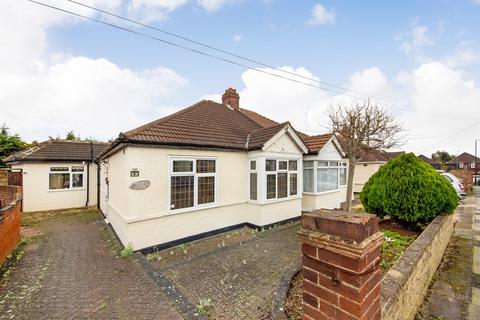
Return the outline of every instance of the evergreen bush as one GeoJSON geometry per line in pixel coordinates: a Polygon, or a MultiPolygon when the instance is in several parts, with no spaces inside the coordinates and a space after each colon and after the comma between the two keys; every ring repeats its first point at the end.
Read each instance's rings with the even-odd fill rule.
{"type": "Polygon", "coordinates": [[[451,184],[432,167],[418,158],[412,153],[407,153],[392,159],[371,176],[360,195],[360,199],[365,209],[369,212],[375,214],[381,218],[387,215],[413,226],[419,224],[431,222],[438,215],[444,213],[451,214],[458,204],[457,194],[451,184]]]}

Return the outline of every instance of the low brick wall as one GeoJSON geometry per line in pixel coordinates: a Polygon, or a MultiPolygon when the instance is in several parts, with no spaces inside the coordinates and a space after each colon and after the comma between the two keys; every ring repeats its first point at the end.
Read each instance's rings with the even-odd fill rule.
{"type": "Polygon", "coordinates": [[[12,186],[0,186],[0,197],[2,201],[0,209],[0,265],[3,263],[8,255],[18,242],[20,238],[20,220],[21,198],[21,194],[20,192],[21,188],[12,186]]]}
{"type": "Polygon", "coordinates": [[[414,319],[419,308],[422,304],[432,279],[440,263],[453,232],[454,226],[454,215],[439,216],[433,220],[417,239],[409,247],[402,256],[384,276],[382,280],[381,287],[382,320],[405,320],[414,319]]]}

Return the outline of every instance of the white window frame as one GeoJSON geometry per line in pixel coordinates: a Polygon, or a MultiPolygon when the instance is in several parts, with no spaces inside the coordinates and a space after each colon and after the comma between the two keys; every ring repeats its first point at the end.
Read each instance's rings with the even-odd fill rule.
{"type": "Polygon", "coordinates": [[[248,169],[249,167],[248,174],[248,201],[250,202],[254,202],[254,203],[258,202],[260,197],[259,186],[259,161],[256,159],[249,159],[248,164],[248,169]],[[251,187],[250,189],[251,183],[251,173],[255,173],[257,178],[256,179],[256,199],[251,199],[251,187]],[[255,169],[252,169],[251,166],[252,162],[255,162],[255,169]]]}
{"type": "Polygon", "coordinates": [[[168,211],[167,215],[171,215],[180,213],[199,210],[218,206],[218,187],[219,183],[218,180],[219,162],[217,157],[209,157],[175,156],[169,156],[168,181],[168,197],[167,201],[168,207],[168,211]],[[175,209],[171,208],[171,176],[194,176],[194,203],[192,207],[183,208],[179,209],[175,209]],[[198,177],[209,177],[214,177],[214,201],[210,203],[202,204],[198,204],[198,177]],[[211,160],[215,161],[215,173],[196,173],[197,165],[197,160],[211,160]],[[173,172],[173,165],[174,161],[192,161],[193,163],[192,172],[173,172]]]}
{"type": "MultiPolygon", "coordinates": [[[[303,190],[303,183],[302,186],[302,192],[305,194],[311,194],[318,195],[339,192],[341,188],[346,186],[348,182],[348,165],[345,161],[339,160],[334,160],[312,159],[306,159],[302,161],[304,162],[309,161],[313,161],[314,166],[313,167],[313,175],[314,175],[313,179],[314,187],[313,186],[314,192],[308,192],[303,190]],[[324,169],[327,168],[337,168],[337,189],[334,189],[326,191],[318,192],[317,178],[318,176],[318,169],[324,169]],[[340,170],[345,168],[346,174],[346,184],[340,184],[340,170]],[[328,166],[320,166],[318,162],[326,162],[328,166]],[[337,165],[333,165],[334,162],[337,162],[337,165]]],[[[303,175],[303,170],[302,173],[303,175]]]]}
{"type": "Polygon", "coordinates": [[[86,189],[85,185],[86,181],[85,182],[86,170],[86,166],[82,164],[68,165],[64,165],[61,164],[57,165],[49,166],[48,179],[48,191],[55,192],[65,191],[82,190],[86,189]],[[50,175],[52,174],[69,174],[69,187],[67,188],[55,189],[51,189],[50,186],[50,175]],[[73,175],[75,174],[82,174],[82,186],[80,187],[73,187],[73,175]],[[52,168],[60,168],[64,167],[69,169],[65,171],[52,171],[52,168]],[[82,167],[84,171],[73,171],[72,168],[75,167],[82,167]]]}
{"type": "MultiPolygon", "coordinates": [[[[264,174],[260,176],[262,189],[263,187],[265,191],[261,193],[264,194],[264,199],[261,199],[265,202],[275,202],[289,200],[301,197],[300,196],[299,187],[299,161],[303,161],[301,159],[291,158],[268,157],[267,156],[263,162],[264,166],[263,170],[264,174]],[[287,173],[287,196],[279,198],[278,195],[278,185],[279,181],[278,177],[278,173],[287,173]],[[276,191],[275,198],[267,198],[267,175],[275,175],[276,179],[276,191]],[[290,173],[297,173],[297,194],[291,195],[290,192],[290,173]],[[275,171],[266,171],[266,160],[276,160],[276,166],[275,171]],[[289,161],[297,161],[297,166],[296,170],[289,170],[289,161]],[[280,169],[280,162],[284,161],[288,163],[286,169],[280,169]]],[[[259,177],[257,174],[257,180],[259,177]]],[[[258,161],[257,164],[258,167],[258,161]]]]}

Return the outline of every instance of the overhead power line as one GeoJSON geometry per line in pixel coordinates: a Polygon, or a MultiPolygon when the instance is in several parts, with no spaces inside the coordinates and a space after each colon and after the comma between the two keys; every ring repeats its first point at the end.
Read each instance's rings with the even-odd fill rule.
{"type": "MultiPolygon", "coordinates": [[[[341,95],[357,99],[373,98],[377,100],[386,102],[395,105],[395,103],[382,98],[366,94],[339,86],[301,75],[252,59],[241,56],[192,39],[169,32],[113,13],[73,0],[64,0],[72,3],[127,21],[178,38],[239,59],[267,67],[276,71],[328,86],[342,90],[356,93],[363,96],[350,94],[320,85],[317,85],[258,68],[210,53],[184,45],[125,27],[109,22],[91,17],[49,4],[34,0],[26,0],[38,5],[75,16],[98,23],[156,41],[211,58],[227,63],[289,81],[341,95]]],[[[401,106],[404,111],[423,114],[434,117],[464,120],[454,117],[456,115],[433,113],[418,110],[414,110],[404,105],[398,104],[395,106],[401,106]]]]}
{"type": "Polygon", "coordinates": [[[113,17],[147,28],[151,29],[188,42],[225,54],[249,62],[275,70],[279,72],[297,77],[320,84],[324,85],[344,91],[353,93],[390,103],[388,99],[363,93],[359,91],[353,90],[324,81],[309,77],[293,72],[279,68],[261,61],[243,56],[196,40],[150,25],[126,17],[98,8],[89,5],[75,0],[65,0],[67,1],[113,17]]]}

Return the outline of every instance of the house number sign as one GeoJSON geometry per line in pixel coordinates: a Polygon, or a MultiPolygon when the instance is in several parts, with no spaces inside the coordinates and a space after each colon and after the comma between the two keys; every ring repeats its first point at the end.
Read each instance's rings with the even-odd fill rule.
{"type": "Polygon", "coordinates": [[[143,190],[147,189],[150,185],[150,181],[148,180],[142,180],[134,182],[129,186],[130,189],[135,190],[143,190]]]}

